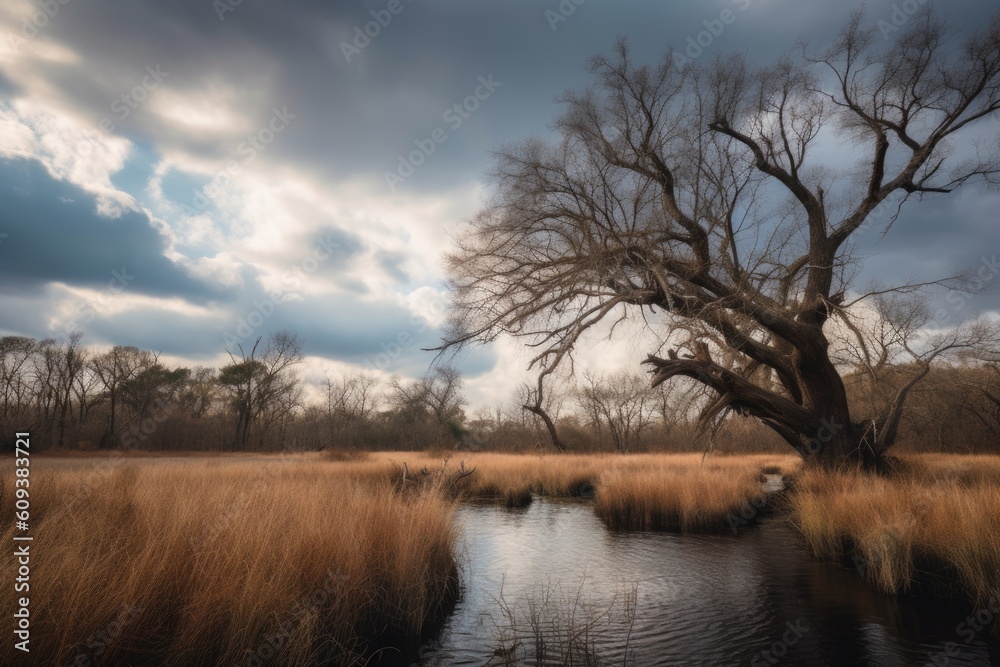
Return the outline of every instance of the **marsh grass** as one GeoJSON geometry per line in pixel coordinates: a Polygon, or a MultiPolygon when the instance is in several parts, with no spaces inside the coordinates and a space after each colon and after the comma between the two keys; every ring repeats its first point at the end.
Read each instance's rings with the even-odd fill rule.
{"type": "MultiPolygon", "coordinates": [[[[447,609],[458,592],[452,502],[434,494],[402,496],[388,484],[352,478],[329,462],[272,460],[264,464],[227,459],[209,462],[167,461],[141,466],[133,464],[35,466],[32,477],[32,552],[40,555],[31,561],[32,664],[151,664],[184,665],[247,664],[311,664],[322,658],[333,664],[354,664],[377,648],[418,636],[447,609]]],[[[15,664],[12,641],[0,648],[1,663],[15,664]]],[[[13,609],[13,591],[5,586],[3,605],[13,609]]],[[[3,506],[10,506],[12,488],[3,487],[3,506]]],[[[3,563],[4,577],[12,578],[10,561],[3,563]]],[[[2,537],[11,544],[11,528],[2,537]]]]}
{"type": "MultiPolygon", "coordinates": [[[[804,470],[794,456],[703,456],[696,454],[574,455],[442,454],[439,458],[409,451],[335,457],[327,454],[196,457],[76,457],[33,459],[31,480],[32,586],[32,664],[303,665],[325,660],[332,664],[357,664],[379,648],[414,642],[440,619],[457,596],[455,502],[479,499],[515,507],[530,503],[532,496],[595,496],[595,512],[611,529],[722,531],[752,503],[759,508],[762,473],[793,476],[792,489],[781,494],[786,512],[817,556],[858,563],[863,574],[885,591],[907,590],[923,573],[935,572],[979,601],[1000,588],[1000,457],[916,455],[902,458],[892,477],[804,470]]],[[[0,482],[0,505],[13,505],[13,482],[0,482]]],[[[10,641],[0,649],[0,664],[14,664],[15,652],[10,641]]],[[[0,564],[0,576],[14,580],[12,558],[0,564]]],[[[0,603],[13,609],[15,592],[7,586],[0,603]]],[[[506,650],[525,639],[512,627],[506,650]]],[[[533,630],[531,613],[512,619],[533,630]]],[[[590,627],[585,615],[562,625],[590,627]]],[[[11,465],[0,464],[3,480],[13,480],[11,465]]],[[[12,544],[12,527],[0,536],[12,544]]]]}
{"type": "MultiPolygon", "coordinates": [[[[705,458],[700,454],[637,454],[625,455],[603,454],[555,454],[539,455],[443,452],[438,459],[422,453],[404,452],[373,453],[370,459],[358,464],[350,463],[354,474],[365,476],[382,475],[391,480],[398,480],[406,462],[409,477],[414,478],[423,470],[432,478],[441,469],[443,460],[448,462],[447,470],[452,474],[462,466],[467,470],[474,468],[476,472],[461,480],[451,491],[455,497],[467,499],[505,499],[512,495],[522,495],[526,492],[541,496],[561,497],[600,496],[599,487],[608,482],[617,474],[630,481],[636,473],[651,473],[667,475],[692,472],[704,473],[714,479],[735,476],[758,479],[766,468],[788,476],[800,470],[800,462],[796,457],[777,455],[713,456],[705,458]]],[[[697,483],[698,474],[682,480],[697,483]]]]}
{"type": "Polygon", "coordinates": [[[560,583],[545,585],[541,590],[525,591],[516,596],[516,601],[508,598],[503,584],[494,602],[498,613],[489,615],[497,648],[485,667],[503,667],[525,665],[539,666],[550,665],[593,667],[612,664],[601,649],[600,643],[624,630],[627,638],[622,646],[625,655],[614,664],[631,664],[629,646],[634,626],[638,595],[638,583],[627,587],[624,583],[611,599],[597,601],[587,598],[585,577],[575,589],[567,592],[560,583]]]}
{"type": "Polygon", "coordinates": [[[926,583],[952,593],[962,593],[980,603],[1000,589],[1000,457],[917,455],[904,457],[897,473],[888,478],[852,471],[825,473],[810,470],[799,475],[797,491],[790,498],[791,518],[813,552],[821,557],[848,562],[856,566],[864,576],[885,592],[909,591],[916,583],[926,583]]]}
{"type": "Polygon", "coordinates": [[[761,476],[766,470],[786,475],[795,473],[801,466],[796,457],[775,455],[720,456],[704,457],[700,454],[568,455],[515,455],[492,453],[439,453],[441,460],[414,453],[377,454],[356,468],[359,473],[383,459],[394,466],[390,479],[402,479],[404,462],[407,479],[425,480],[458,499],[492,500],[509,508],[530,504],[532,495],[563,497],[596,496],[595,512],[611,529],[707,531],[724,529],[730,526],[732,517],[746,515],[746,507],[761,506],[761,476]],[[456,480],[458,469],[476,471],[472,474],[456,480]]]}
{"type": "Polygon", "coordinates": [[[749,504],[761,505],[760,465],[755,460],[723,459],[702,464],[688,456],[660,460],[641,469],[614,469],[604,474],[598,481],[595,511],[608,527],[613,529],[648,530],[715,531],[730,525],[729,519],[749,504]]]}
{"type": "Polygon", "coordinates": [[[761,475],[766,471],[792,476],[802,467],[797,457],[777,455],[709,456],[698,454],[636,454],[540,455],[438,452],[435,457],[421,453],[376,453],[362,462],[343,461],[355,476],[384,479],[398,485],[403,478],[437,488],[450,497],[462,500],[491,500],[506,507],[523,507],[530,503],[533,495],[556,497],[596,497],[595,512],[611,529],[712,531],[729,528],[733,516],[746,516],[746,508],[761,505],[761,475]],[[476,471],[459,479],[457,470],[476,471]]]}

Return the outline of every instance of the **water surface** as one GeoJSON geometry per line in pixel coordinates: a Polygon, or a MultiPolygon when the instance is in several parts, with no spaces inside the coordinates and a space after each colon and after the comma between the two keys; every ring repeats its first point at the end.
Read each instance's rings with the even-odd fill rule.
{"type": "Polygon", "coordinates": [[[437,638],[422,649],[421,665],[499,665],[498,649],[513,649],[511,665],[534,657],[538,629],[549,652],[544,664],[565,664],[570,627],[576,630],[575,644],[590,647],[571,654],[575,664],[646,665],[979,665],[1000,664],[1000,641],[986,629],[978,633],[961,624],[972,610],[967,606],[885,595],[873,590],[854,570],[810,558],[794,532],[780,520],[767,520],[736,535],[694,535],[608,531],[594,514],[591,503],[538,499],[527,509],[513,511],[491,506],[462,506],[457,519],[461,525],[462,597],[437,638]],[[630,622],[627,601],[635,586],[635,618],[630,622]]]}

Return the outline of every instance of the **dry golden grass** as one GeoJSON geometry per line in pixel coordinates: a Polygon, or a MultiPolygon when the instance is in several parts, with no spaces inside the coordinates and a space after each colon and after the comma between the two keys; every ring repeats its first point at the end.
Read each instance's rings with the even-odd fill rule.
{"type": "MultiPolygon", "coordinates": [[[[39,555],[31,560],[32,663],[213,665],[218,664],[312,664],[320,656],[345,664],[372,647],[363,645],[366,639],[387,641],[419,635],[431,619],[440,616],[457,592],[452,503],[433,493],[402,495],[387,484],[350,478],[338,464],[311,460],[159,460],[150,464],[35,460],[32,470],[32,553],[39,555]]],[[[0,664],[14,664],[16,652],[9,641],[0,650],[0,664]]],[[[13,591],[5,586],[3,608],[14,608],[13,591]]],[[[12,487],[2,488],[2,506],[11,506],[12,487]]],[[[12,559],[5,559],[2,577],[12,581],[12,559]]],[[[11,545],[13,531],[7,528],[2,538],[11,545]]]]}
{"type": "MultiPolygon", "coordinates": [[[[745,508],[761,496],[760,475],[763,470],[792,474],[800,468],[798,457],[774,455],[712,456],[703,460],[702,454],[641,454],[627,455],[597,454],[521,455],[484,453],[451,455],[444,467],[446,483],[441,486],[454,497],[469,499],[495,499],[508,506],[529,504],[532,493],[544,496],[578,496],[596,493],[596,512],[608,526],[615,529],[650,530],[713,530],[730,525],[729,518],[736,513],[745,514],[745,508]],[[447,479],[455,480],[455,472],[462,464],[466,470],[475,468],[475,473],[450,484],[447,479]]],[[[444,461],[425,454],[395,453],[373,454],[369,460],[353,465],[354,473],[369,476],[379,475],[377,465],[383,461],[393,466],[390,478],[400,479],[404,461],[409,478],[425,477],[437,481],[444,461]]]]}
{"type": "Polygon", "coordinates": [[[762,493],[760,479],[761,463],[752,457],[712,459],[702,465],[697,456],[662,457],[640,468],[622,466],[606,472],[598,481],[595,510],[609,528],[636,530],[669,530],[678,529],[686,531],[717,530],[729,524],[729,519],[742,513],[743,509],[759,503],[762,493]]]}
{"type": "MultiPolygon", "coordinates": [[[[563,496],[596,494],[595,510],[610,528],[703,530],[724,529],[761,495],[760,474],[765,471],[796,475],[788,510],[815,554],[839,560],[856,553],[865,564],[864,573],[886,591],[906,589],[923,568],[941,571],[974,595],[985,596],[1000,587],[1000,457],[910,456],[893,478],[804,470],[794,456],[702,456],[698,454],[558,455],[456,454],[442,457],[405,451],[335,457],[331,455],[183,457],[75,457],[34,459],[31,478],[32,568],[32,662],[36,664],[311,664],[321,657],[345,664],[378,645],[415,638],[444,611],[457,592],[453,514],[455,499],[489,498],[511,505],[530,503],[531,494],[563,496]]],[[[0,504],[12,506],[13,487],[0,483],[0,504]]],[[[15,653],[10,642],[0,650],[0,664],[12,663],[15,653]]],[[[0,576],[13,580],[13,559],[0,563],[0,576]]],[[[0,597],[5,609],[15,607],[10,586],[0,597]]],[[[0,465],[4,480],[13,479],[9,466],[0,465]]],[[[0,538],[12,543],[11,527],[0,538]]]]}
{"type": "Polygon", "coordinates": [[[760,490],[759,476],[766,468],[788,476],[799,469],[801,462],[797,457],[777,455],[711,456],[702,461],[702,454],[553,454],[537,455],[482,453],[445,453],[436,457],[414,452],[373,453],[366,461],[346,463],[354,475],[400,481],[404,462],[410,478],[419,478],[426,470],[426,476],[435,479],[447,459],[445,478],[454,479],[460,466],[464,465],[466,470],[475,468],[476,472],[443,488],[455,497],[466,499],[497,499],[508,504],[514,499],[533,493],[542,496],[578,496],[596,493],[600,500],[602,488],[630,502],[644,503],[654,508],[658,502],[665,502],[664,511],[669,512],[674,503],[669,497],[672,489],[692,511],[702,504],[707,514],[716,514],[723,501],[735,499],[737,503],[749,499],[760,490]]]}
{"type": "Polygon", "coordinates": [[[527,492],[545,496],[578,496],[591,492],[602,470],[617,459],[611,455],[543,455],[480,454],[465,460],[466,467],[475,467],[477,472],[468,479],[466,493],[474,497],[499,497],[511,493],[522,493],[527,492]]]}
{"type": "Polygon", "coordinates": [[[808,471],[799,476],[797,492],[791,496],[792,518],[814,553],[825,558],[853,560],[865,576],[883,590],[892,592],[909,589],[915,580],[939,573],[956,583],[974,598],[984,599],[1000,589],[1000,457],[925,455],[904,456],[902,469],[889,479],[855,472],[827,473],[808,471]]]}

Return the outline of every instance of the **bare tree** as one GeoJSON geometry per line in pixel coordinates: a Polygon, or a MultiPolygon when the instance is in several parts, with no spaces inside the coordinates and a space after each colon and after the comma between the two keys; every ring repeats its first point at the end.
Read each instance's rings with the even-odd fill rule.
{"type": "Polygon", "coordinates": [[[338,379],[328,378],[324,384],[324,390],[327,414],[331,420],[364,420],[369,419],[378,407],[378,396],[379,380],[375,375],[368,373],[357,373],[346,375],[338,379]]]}
{"type": "Polygon", "coordinates": [[[644,431],[651,425],[656,408],[656,395],[642,376],[634,371],[624,370],[607,376],[586,371],[576,393],[578,403],[588,417],[592,427],[600,433],[607,430],[615,450],[626,454],[641,437],[644,431]]]}
{"type": "Polygon", "coordinates": [[[31,405],[32,399],[32,381],[30,375],[32,357],[36,349],[37,343],[33,338],[17,336],[0,337],[0,392],[2,392],[2,406],[0,406],[0,415],[4,416],[5,432],[14,432],[13,423],[18,421],[26,426],[28,421],[23,421],[31,405]]]}
{"type": "MultiPolygon", "coordinates": [[[[951,401],[952,405],[956,403],[974,419],[983,426],[987,434],[986,441],[990,444],[993,451],[997,451],[997,444],[1000,440],[1000,365],[994,360],[990,360],[986,367],[977,369],[988,376],[984,379],[977,382],[965,382],[960,384],[966,395],[960,398],[972,395],[966,400],[951,401]]],[[[967,443],[974,450],[976,443],[967,443]]],[[[936,414],[937,421],[941,422],[941,415],[936,414]]],[[[964,419],[957,422],[962,423],[964,419]]]]}
{"type": "Polygon", "coordinates": [[[557,410],[561,403],[558,396],[555,396],[551,386],[547,387],[544,381],[548,373],[543,371],[539,376],[534,387],[522,383],[518,390],[518,396],[522,409],[533,414],[541,420],[545,427],[553,447],[558,451],[562,452],[566,451],[566,447],[559,436],[556,421],[558,417],[553,408],[557,410]]]}
{"type": "MultiPolygon", "coordinates": [[[[878,295],[853,305],[849,316],[847,308],[838,309],[837,314],[842,327],[833,327],[831,333],[831,356],[837,364],[845,369],[845,379],[853,385],[855,398],[864,405],[864,415],[854,415],[869,419],[872,428],[876,427],[874,421],[889,405],[900,386],[899,378],[900,374],[922,377],[927,371],[927,364],[906,364],[916,354],[910,351],[918,344],[922,329],[930,319],[927,303],[919,294],[905,294],[892,292],[878,295]]],[[[907,377],[902,384],[909,384],[907,377]]]]}
{"type": "Polygon", "coordinates": [[[460,427],[464,420],[464,413],[463,409],[467,402],[462,393],[463,383],[460,371],[452,366],[436,366],[423,378],[422,383],[424,389],[423,398],[438,424],[452,430],[460,427]]]}
{"type": "Polygon", "coordinates": [[[81,356],[87,361],[78,376],[77,375],[72,389],[77,411],[77,424],[84,424],[87,420],[91,410],[102,402],[103,398],[99,393],[100,379],[89,362],[91,355],[91,350],[84,350],[81,356]]]}
{"type": "Polygon", "coordinates": [[[664,434],[669,434],[683,424],[687,424],[699,411],[698,406],[704,404],[708,398],[710,391],[704,385],[689,383],[685,386],[676,383],[663,383],[654,388],[655,394],[655,411],[664,434]]]}
{"type": "MultiPolygon", "coordinates": [[[[567,400],[568,391],[561,389],[552,382],[545,383],[546,374],[538,377],[534,384],[522,383],[515,388],[511,401],[511,417],[524,430],[533,430],[539,420],[545,430],[546,438],[558,452],[565,452],[568,448],[559,433],[558,425],[563,408],[567,400]]],[[[543,441],[538,441],[538,446],[543,447],[543,441]]]]}
{"type": "Polygon", "coordinates": [[[183,384],[177,397],[177,403],[178,409],[196,419],[202,419],[214,410],[220,402],[220,385],[214,368],[199,367],[194,368],[183,384]]]}
{"type": "Polygon", "coordinates": [[[332,446],[361,446],[364,442],[367,431],[379,406],[379,380],[375,375],[368,373],[351,373],[336,379],[328,377],[323,385],[325,402],[324,409],[324,419],[326,426],[327,436],[321,448],[332,446]]]}
{"type": "Polygon", "coordinates": [[[274,426],[283,424],[301,405],[302,392],[299,380],[291,371],[292,367],[300,362],[303,357],[300,343],[295,335],[286,331],[280,331],[269,336],[263,348],[259,349],[262,338],[257,338],[252,348],[248,352],[238,345],[239,357],[229,350],[231,363],[219,370],[219,383],[228,390],[236,419],[234,446],[245,449],[249,446],[252,434],[256,433],[258,444],[262,443],[267,432],[274,426]]]}
{"type": "Polygon", "coordinates": [[[905,293],[893,291],[886,293],[880,292],[853,305],[867,304],[867,310],[859,315],[851,315],[846,307],[838,309],[837,314],[844,327],[843,332],[833,331],[831,355],[836,362],[841,351],[849,369],[853,370],[858,387],[868,403],[867,412],[854,416],[867,427],[864,438],[877,452],[883,452],[896,438],[908,395],[931,371],[932,362],[938,359],[956,361],[975,353],[996,347],[998,337],[997,326],[985,320],[976,320],[945,331],[934,331],[927,301],[919,292],[905,293]]]}
{"type": "Polygon", "coordinates": [[[59,410],[60,391],[58,385],[59,375],[60,351],[55,339],[44,339],[39,341],[33,352],[31,359],[36,413],[43,428],[47,431],[52,427],[59,410]]]}
{"type": "Polygon", "coordinates": [[[51,339],[40,341],[24,337],[7,337],[0,340],[0,424],[14,421],[19,429],[38,428],[48,435],[54,427],[56,445],[63,446],[67,443],[67,432],[74,421],[81,425],[93,400],[80,402],[80,388],[93,387],[96,381],[94,374],[88,368],[88,351],[80,345],[82,333],[74,331],[62,345],[51,339]],[[80,404],[80,411],[74,410],[74,400],[80,404]]]}
{"type": "Polygon", "coordinates": [[[391,379],[388,400],[398,418],[416,424],[428,417],[440,436],[447,436],[453,443],[460,441],[464,428],[466,400],[462,394],[462,380],[460,372],[451,366],[441,365],[433,368],[418,381],[407,382],[395,376],[391,379]]]}
{"type": "MultiPolygon", "coordinates": [[[[831,356],[826,324],[845,306],[857,258],[853,241],[868,220],[890,206],[896,212],[911,198],[946,193],[973,181],[996,184],[1000,157],[975,143],[975,133],[1000,110],[1000,16],[952,53],[945,48],[946,26],[928,11],[913,17],[897,41],[884,46],[856,12],[827,51],[784,58],[772,66],[756,67],[740,55],[718,60],[710,66],[677,68],[669,55],[657,66],[634,65],[624,40],[617,45],[615,57],[593,59],[596,86],[563,96],[567,111],[555,122],[563,140],[554,146],[535,139],[499,152],[494,177],[497,188],[491,201],[473,218],[448,260],[455,302],[455,332],[444,341],[445,348],[510,335],[527,339],[539,350],[531,363],[545,376],[570,357],[580,336],[599,323],[640,316],[668,350],[648,356],[653,385],[684,376],[710,388],[715,396],[702,413],[707,420],[730,411],[759,419],[805,458],[827,467],[854,461],[877,466],[893,439],[901,412],[891,405],[871,423],[853,419],[840,372],[831,356]],[[868,157],[840,172],[815,160],[816,146],[824,130],[868,157]],[[683,327],[683,342],[671,333],[683,327]]],[[[884,220],[886,231],[897,220],[895,213],[884,220]]]]}
{"type": "Polygon", "coordinates": [[[73,414],[71,407],[74,388],[86,370],[87,360],[87,351],[80,346],[83,333],[79,331],[73,331],[65,345],[58,350],[58,368],[57,387],[60,406],[58,422],[59,426],[58,443],[60,447],[64,446],[67,421],[73,414]]]}
{"type": "Polygon", "coordinates": [[[107,426],[101,440],[101,446],[107,448],[112,447],[123,426],[121,415],[123,396],[123,385],[131,380],[144,369],[156,363],[157,355],[133,346],[114,346],[105,353],[94,357],[91,361],[91,367],[99,379],[109,406],[107,426]]]}
{"type": "Polygon", "coordinates": [[[158,355],[153,354],[151,363],[137,372],[120,386],[124,404],[130,408],[135,416],[135,421],[141,425],[154,413],[173,410],[185,385],[191,376],[191,371],[187,368],[168,369],[157,361],[158,355]]]}

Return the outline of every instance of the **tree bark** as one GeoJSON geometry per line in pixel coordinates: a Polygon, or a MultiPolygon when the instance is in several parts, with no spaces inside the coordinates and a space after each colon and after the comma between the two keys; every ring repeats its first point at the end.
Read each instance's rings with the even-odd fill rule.
{"type": "Polygon", "coordinates": [[[546,427],[553,445],[559,452],[565,452],[566,448],[558,436],[555,424],[544,409],[539,405],[526,405],[522,407],[540,417],[546,427]]]}

